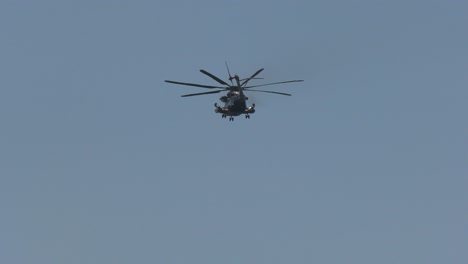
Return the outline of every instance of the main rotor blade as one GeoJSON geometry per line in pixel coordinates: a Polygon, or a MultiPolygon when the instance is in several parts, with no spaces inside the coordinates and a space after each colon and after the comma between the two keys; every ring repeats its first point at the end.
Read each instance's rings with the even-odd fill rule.
{"type": "Polygon", "coordinates": [[[202,69],[199,71],[206,75],[217,81],[218,83],[228,86],[230,85],[228,84],[219,78],[208,72],[202,69]]]}
{"type": "Polygon", "coordinates": [[[185,97],[196,96],[200,95],[213,94],[218,93],[223,91],[225,90],[215,90],[217,91],[213,91],[200,93],[189,94],[183,95],[180,97],[185,97]]]}
{"type": "Polygon", "coordinates": [[[229,72],[229,67],[227,65],[227,61],[223,62],[226,64],[226,69],[228,70],[229,80],[231,82],[231,86],[235,85],[234,84],[232,81],[232,79],[235,79],[233,78],[232,78],[230,70],[229,72]]]}
{"type": "Polygon", "coordinates": [[[165,80],[165,82],[170,83],[182,85],[192,86],[204,88],[211,88],[209,89],[218,88],[223,88],[225,87],[216,86],[204,85],[191,83],[179,82],[175,81],[165,80]]]}
{"type": "Polygon", "coordinates": [[[253,91],[256,92],[262,92],[276,94],[282,95],[291,96],[291,94],[278,92],[271,91],[259,90],[244,90],[247,92],[253,91]]]}
{"type": "Polygon", "coordinates": [[[253,79],[258,80],[263,79],[265,78],[258,77],[256,78],[248,78],[240,79],[240,81],[251,80],[253,79]]]}
{"type": "Polygon", "coordinates": [[[263,68],[262,68],[256,72],[250,77],[241,83],[241,86],[244,86],[248,81],[252,79],[256,76],[265,69],[263,68]]]}
{"type": "Polygon", "coordinates": [[[290,80],[292,81],[287,81],[279,82],[271,83],[259,85],[249,86],[243,88],[246,89],[247,89],[255,87],[259,87],[271,85],[281,84],[286,83],[298,82],[302,82],[305,80],[290,80]]]}
{"type": "Polygon", "coordinates": [[[229,77],[231,77],[231,76],[227,62],[226,60],[225,63],[228,73],[229,77]]]}

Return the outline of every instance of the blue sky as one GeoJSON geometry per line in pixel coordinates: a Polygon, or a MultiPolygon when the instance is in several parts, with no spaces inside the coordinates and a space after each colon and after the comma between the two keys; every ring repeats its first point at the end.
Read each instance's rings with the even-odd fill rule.
{"type": "Polygon", "coordinates": [[[57,1],[5,1],[0,2],[0,88],[0,262],[13,264],[38,263],[374,263],[467,263],[468,124],[466,120],[468,93],[468,33],[467,1],[115,1],[105,0],[57,1]],[[259,83],[304,78],[305,82],[274,86],[270,89],[294,94],[290,97],[257,93],[248,95],[258,111],[249,120],[239,117],[232,123],[213,113],[219,94],[182,99],[180,95],[205,90],[163,83],[166,79],[215,85],[214,81],[199,72],[201,68],[227,80],[224,62],[228,62],[232,73],[245,77],[264,67],[259,83]]]}

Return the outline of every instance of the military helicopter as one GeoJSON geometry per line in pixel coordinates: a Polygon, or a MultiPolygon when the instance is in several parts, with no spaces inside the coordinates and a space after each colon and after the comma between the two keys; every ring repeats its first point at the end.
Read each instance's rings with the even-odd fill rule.
{"type": "Polygon", "coordinates": [[[291,94],[279,92],[263,90],[251,89],[252,88],[272,85],[296,82],[301,82],[304,80],[294,80],[270,83],[257,85],[247,86],[248,82],[253,79],[263,79],[255,77],[265,69],[263,67],[257,71],[248,78],[244,79],[240,79],[238,75],[231,76],[227,62],[226,67],[231,85],[212,74],[202,69],[199,71],[208,76],[223,86],[216,86],[199,84],[165,80],[165,82],[174,84],[198,87],[200,88],[215,89],[219,89],[213,91],[189,94],[182,95],[181,97],[187,97],[219,93],[225,91],[229,91],[226,95],[219,97],[220,101],[224,103],[224,107],[218,106],[217,102],[214,104],[216,113],[220,113],[222,118],[229,117],[229,121],[234,121],[234,116],[238,116],[244,114],[246,119],[250,119],[250,114],[255,113],[255,103],[248,107],[246,102],[248,98],[243,91],[254,92],[260,92],[290,96],[291,94]],[[233,82],[235,79],[235,85],[233,82]]]}

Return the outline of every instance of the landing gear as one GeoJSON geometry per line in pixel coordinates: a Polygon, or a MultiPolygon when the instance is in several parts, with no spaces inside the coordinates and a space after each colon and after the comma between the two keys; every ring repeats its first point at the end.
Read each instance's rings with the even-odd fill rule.
{"type": "MultiPolygon", "coordinates": [[[[234,117],[230,116],[229,119],[229,121],[234,121],[234,117]]],[[[221,117],[223,118],[225,118],[228,117],[224,114],[223,113],[221,117]]]]}
{"type": "Polygon", "coordinates": [[[246,119],[250,119],[250,115],[248,114],[246,114],[245,117],[246,119]]]}

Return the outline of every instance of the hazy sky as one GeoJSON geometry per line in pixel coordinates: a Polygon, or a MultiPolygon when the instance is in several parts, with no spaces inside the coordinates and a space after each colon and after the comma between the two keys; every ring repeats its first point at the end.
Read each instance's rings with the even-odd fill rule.
{"type": "Polygon", "coordinates": [[[259,1],[41,0],[1,0],[0,11],[0,263],[16,264],[189,263],[211,264],[226,263],[361,263],[468,263],[468,88],[468,1],[370,1],[259,1]],[[292,97],[257,93],[248,95],[258,111],[248,120],[238,116],[232,123],[213,112],[220,95],[180,98],[182,94],[202,92],[207,90],[164,83],[164,79],[217,85],[213,80],[199,72],[201,68],[227,80],[224,62],[228,61],[231,71],[245,78],[261,68],[266,68],[252,84],[304,78],[304,82],[270,87],[276,91],[292,93],[292,97]]]}

